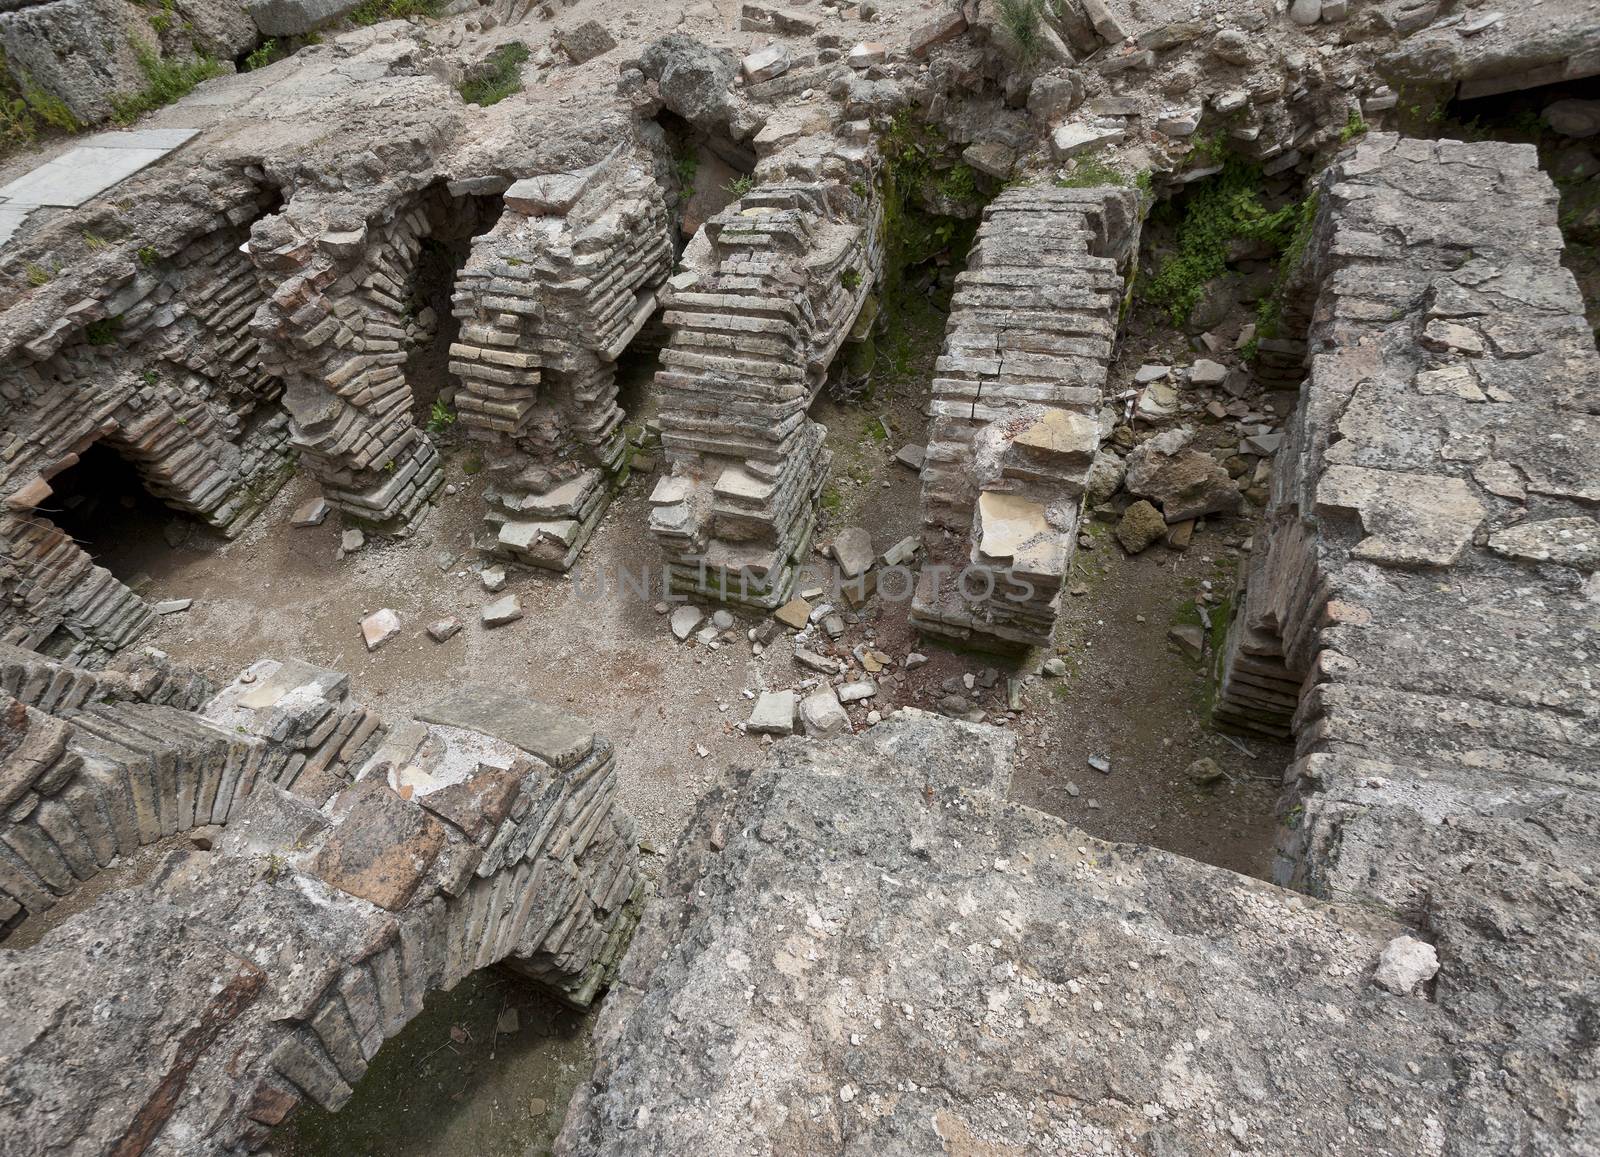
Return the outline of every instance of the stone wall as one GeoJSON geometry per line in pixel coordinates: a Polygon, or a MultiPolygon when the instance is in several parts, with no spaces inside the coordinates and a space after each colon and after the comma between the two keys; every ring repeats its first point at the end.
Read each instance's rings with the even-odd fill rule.
{"type": "Polygon", "coordinates": [[[624,476],[629,457],[617,398],[616,359],[657,309],[657,293],[671,270],[672,248],[661,192],[639,159],[618,146],[609,156],[582,170],[527,176],[505,191],[506,210],[494,228],[480,237],[456,283],[455,312],[461,323],[460,340],[452,346],[450,368],[463,384],[455,399],[461,427],[483,450],[491,480],[485,549],[531,565],[566,570],[574,563],[624,476]]]}
{"type": "Polygon", "coordinates": [[[146,606],[50,523],[54,477],[74,466],[89,447],[99,444],[130,463],[151,495],[221,532],[234,535],[277,489],[290,470],[287,422],[276,404],[282,385],[263,371],[248,323],[262,301],[253,268],[239,250],[252,221],[271,205],[273,194],[243,173],[211,174],[208,203],[190,192],[186,204],[169,203],[170,221],[163,236],[102,238],[94,230],[115,228],[117,221],[86,223],[89,265],[60,287],[44,284],[40,301],[26,301],[7,313],[0,339],[5,361],[0,377],[0,639],[91,662],[128,643],[149,620],[146,606]]]}
{"type": "Polygon", "coordinates": [[[661,394],[662,442],[670,472],[651,495],[651,530],[666,555],[673,588],[769,609],[786,600],[810,543],[831,455],[823,446],[826,430],[806,415],[882,268],[874,150],[863,143],[823,137],[796,141],[761,161],[756,187],[706,223],[684,252],[682,273],[672,278],[663,297],[671,336],[654,383],[661,394]]]}
{"type": "Polygon", "coordinates": [[[638,867],[631,821],[615,810],[615,761],[610,745],[566,714],[484,688],[466,688],[407,722],[384,722],[349,701],[346,677],[294,663],[258,662],[196,712],[188,709],[195,688],[173,674],[89,675],[11,653],[0,665],[5,685],[29,697],[0,701],[0,777],[9,818],[0,840],[4,888],[28,872],[30,886],[2,902],[36,915],[35,893],[60,895],[116,856],[198,824],[226,824],[222,832],[170,851],[143,885],[105,895],[22,951],[0,954],[1,1127],[12,1144],[34,1151],[179,1153],[256,1151],[302,1099],[337,1111],[381,1045],[421,1010],[425,996],[495,962],[512,966],[579,1006],[593,1000],[627,941],[638,867]]]}
{"type": "Polygon", "coordinates": [[[653,1152],[740,1153],[1300,1153],[1315,1150],[1433,1154],[1471,1150],[1471,1133],[1453,1124],[1451,1050],[1439,1010],[1422,996],[1394,994],[1371,983],[1374,966],[1402,929],[1390,916],[1351,905],[1332,905],[1147,847],[1105,844],[1044,813],[1003,801],[1016,753],[1010,734],[907,710],[861,734],[825,742],[783,740],[731,795],[709,796],[675,850],[596,1025],[597,1068],[572,1101],[555,1151],[565,1155],[653,1152]]]}
{"type": "Polygon", "coordinates": [[[1243,606],[1229,634],[1218,720],[1295,737],[1297,759],[1288,771],[1279,874],[1318,895],[1355,898],[1401,914],[1436,944],[1442,963],[1435,999],[1454,1019],[1460,1129],[1487,1151],[1570,1152],[1577,1136],[1594,1137],[1595,1069],[1583,1046],[1599,902],[1593,868],[1600,841],[1597,770],[1600,576],[1600,364],[1573,277],[1562,267],[1556,193],[1529,146],[1371,137],[1340,159],[1321,181],[1318,218],[1299,279],[1319,291],[1309,330],[1309,367],[1296,416],[1277,458],[1267,528],[1255,535],[1243,606]]]}
{"type": "Polygon", "coordinates": [[[921,631],[963,643],[1005,649],[1048,644],[1055,622],[1056,600],[1073,555],[1088,471],[1100,442],[1104,385],[1116,335],[1127,261],[1136,248],[1139,211],[1135,194],[1123,189],[1070,189],[1033,184],[1004,191],[987,207],[965,271],[958,276],[942,354],[936,364],[927,455],[922,471],[925,559],[912,610],[912,622],[921,631]],[[968,566],[983,568],[984,581],[962,579],[968,566]]]}

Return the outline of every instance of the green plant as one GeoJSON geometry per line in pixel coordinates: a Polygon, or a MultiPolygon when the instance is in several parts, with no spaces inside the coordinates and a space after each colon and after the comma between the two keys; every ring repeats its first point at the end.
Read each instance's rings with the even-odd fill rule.
{"type": "Polygon", "coordinates": [[[753,175],[741,175],[729,181],[724,187],[725,191],[735,198],[741,198],[752,190],[754,183],[753,175]]]}
{"type": "Polygon", "coordinates": [[[958,202],[969,202],[978,197],[977,174],[972,167],[964,162],[959,162],[941,177],[938,183],[938,191],[948,199],[958,202]]]}
{"type": "Polygon", "coordinates": [[[148,386],[153,387],[159,383],[159,374],[153,369],[146,369],[141,375],[143,382],[148,386]]]}
{"type": "Polygon", "coordinates": [[[25,275],[29,284],[34,287],[39,287],[45,285],[51,280],[53,275],[50,271],[36,263],[28,263],[25,267],[25,275]]]}
{"type": "Polygon", "coordinates": [[[1368,131],[1368,126],[1359,111],[1351,110],[1346,123],[1341,130],[1339,138],[1341,143],[1348,143],[1355,138],[1364,134],[1368,131]]]}
{"type": "Polygon", "coordinates": [[[1077,160],[1072,171],[1068,174],[1055,180],[1054,184],[1059,187],[1068,188],[1089,188],[1107,186],[1124,186],[1128,184],[1128,179],[1124,174],[1095,157],[1089,156],[1077,160]]]}
{"type": "Polygon", "coordinates": [[[154,266],[159,259],[159,255],[156,249],[151,246],[142,246],[137,251],[137,255],[139,260],[144,266],[149,267],[154,266]]]}
{"type": "Polygon", "coordinates": [[[531,56],[526,44],[513,41],[500,45],[481,62],[469,70],[458,91],[467,103],[488,107],[522,89],[521,67],[531,56]]]}
{"type": "Polygon", "coordinates": [[[1022,64],[1030,64],[1038,58],[1044,48],[1044,37],[1040,28],[1041,15],[1040,0],[997,0],[996,11],[1000,25],[1014,43],[1022,64]]]}
{"type": "Polygon", "coordinates": [[[442,7],[442,0],[367,0],[350,13],[349,19],[353,24],[364,26],[394,19],[407,19],[414,16],[433,18],[437,16],[442,7]]]}
{"type": "Polygon", "coordinates": [[[24,98],[29,108],[35,116],[46,124],[63,132],[74,133],[82,129],[82,124],[60,98],[46,93],[29,82],[24,84],[23,92],[24,98]]]}
{"type": "Polygon", "coordinates": [[[1167,310],[1175,325],[1183,325],[1202,296],[1207,283],[1226,272],[1228,247],[1233,240],[1264,241],[1281,250],[1289,241],[1300,209],[1292,203],[1271,212],[1262,204],[1259,191],[1261,178],[1259,169],[1238,159],[1228,159],[1222,172],[1201,185],[1183,204],[1175,229],[1177,251],[1162,262],[1146,291],[1149,299],[1167,310]]]}
{"type": "Polygon", "coordinates": [[[135,51],[146,80],[145,86],[136,92],[112,97],[113,119],[120,124],[129,124],[145,113],[181,98],[202,82],[222,74],[223,70],[216,60],[205,56],[190,58],[164,58],[141,46],[135,51]]]}
{"type": "Polygon", "coordinates": [[[244,71],[253,71],[264,67],[280,59],[285,55],[275,38],[269,38],[246,56],[244,63],[244,71]]]}
{"type": "Polygon", "coordinates": [[[458,416],[442,399],[435,399],[431,407],[427,430],[433,434],[440,434],[456,423],[458,416]]]}
{"type": "Polygon", "coordinates": [[[841,274],[840,280],[841,284],[845,289],[853,291],[859,287],[862,281],[862,275],[857,269],[848,269],[841,274]]]}
{"type": "Polygon", "coordinates": [[[87,342],[93,346],[106,346],[114,343],[118,332],[121,327],[121,316],[112,316],[86,324],[84,328],[84,335],[87,342]]]}
{"type": "Polygon", "coordinates": [[[683,143],[673,150],[674,173],[680,189],[688,189],[692,187],[699,165],[699,158],[692,144],[683,143]]]}
{"type": "Polygon", "coordinates": [[[97,251],[104,248],[107,244],[106,240],[88,230],[83,230],[81,234],[83,240],[86,247],[92,251],[97,251]]]}

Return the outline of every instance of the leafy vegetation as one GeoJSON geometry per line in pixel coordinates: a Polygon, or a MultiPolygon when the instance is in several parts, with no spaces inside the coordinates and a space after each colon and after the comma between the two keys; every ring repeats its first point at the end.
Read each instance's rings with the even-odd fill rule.
{"type": "Polygon", "coordinates": [[[1073,170],[1064,176],[1059,177],[1053,182],[1056,186],[1066,188],[1089,188],[1105,186],[1125,186],[1129,184],[1129,177],[1093,155],[1076,160],[1073,170]]]}
{"type": "Polygon", "coordinates": [[[1339,138],[1341,143],[1348,143],[1357,137],[1365,134],[1368,130],[1368,126],[1359,111],[1352,110],[1349,114],[1345,126],[1341,129],[1339,138]]]}
{"type": "Polygon", "coordinates": [[[13,73],[8,66],[4,52],[0,49],[0,156],[34,143],[43,130],[52,129],[68,133],[78,132],[83,127],[62,100],[39,89],[25,73],[13,73]]]}
{"type": "Polygon", "coordinates": [[[1022,64],[1030,64],[1037,60],[1044,48],[1044,38],[1041,32],[1041,0],[997,0],[996,12],[1000,25],[1015,45],[1022,64]]]}
{"type": "Polygon", "coordinates": [[[674,171],[680,189],[687,190],[692,187],[699,165],[698,155],[692,143],[688,142],[681,142],[673,149],[674,171]]]}
{"type": "Polygon", "coordinates": [[[121,326],[121,318],[117,316],[112,316],[87,324],[84,328],[84,338],[90,346],[106,346],[114,343],[121,326]]]}
{"type": "Polygon", "coordinates": [[[1262,204],[1260,169],[1235,157],[1228,159],[1221,173],[1206,181],[1178,207],[1171,201],[1157,209],[1158,215],[1175,215],[1176,252],[1163,261],[1145,292],[1149,300],[1167,310],[1175,325],[1183,326],[1202,297],[1206,284],[1226,272],[1229,244],[1237,240],[1265,242],[1280,250],[1290,242],[1301,208],[1295,202],[1271,211],[1262,204]]]}
{"type": "Polygon", "coordinates": [[[284,58],[289,52],[274,38],[269,38],[246,56],[244,63],[244,71],[254,71],[284,58]]]}
{"type": "Polygon", "coordinates": [[[443,6],[443,0],[363,0],[365,1],[350,13],[349,20],[355,25],[364,26],[395,19],[406,19],[416,16],[431,18],[437,17],[443,6]]]}
{"type": "Polygon", "coordinates": [[[222,74],[223,68],[215,59],[205,56],[189,58],[164,58],[141,46],[136,51],[138,62],[146,78],[146,85],[138,91],[113,98],[113,120],[119,124],[128,124],[147,112],[166,105],[184,96],[202,82],[222,74]]]}
{"type": "Polygon", "coordinates": [[[1318,203],[1318,193],[1314,191],[1293,208],[1295,216],[1291,233],[1280,257],[1278,281],[1272,292],[1263,297],[1257,306],[1256,333],[1242,353],[1248,359],[1254,358],[1259,340],[1279,337],[1282,311],[1288,281],[1299,264],[1309,241],[1318,203]]]}
{"type": "Polygon", "coordinates": [[[484,60],[470,70],[458,90],[467,103],[487,107],[500,101],[522,89],[521,67],[530,57],[529,49],[522,42],[512,41],[500,45],[484,60]]]}
{"type": "Polygon", "coordinates": [[[24,273],[29,285],[37,288],[46,284],[53,278],[53,272],[36,263],[28,263],[25,267],[24,273]]]}
{"type": "Polygon", "coordinates": [[[749,175],[741,175],[729,181],[724,187],[726,192],[735,198],[741,198],[752,190],[754,186],[754,178],[749,175]]]}
{"type": "Polygon", "coordinates": [[[860,286],[862,278],[860,271],[853,269],[847,269],[841,275],[841,284],[846,290],[853,291],[860,286]]]}
{"type": "Polygon", "coordinates": [[[441,399],[435,399],[431,407],[427,429],[429,433],[437,435],[443,433],[456,423],[458,415],[441,399]]]}
{"type": "Polygon", "coordinates": [[[144,266],[149,267],[154,266],[159,259],[158,251],[153,247],[149,246],[142,246],[137,251],[137,255],[140,261],[144,266]]]}

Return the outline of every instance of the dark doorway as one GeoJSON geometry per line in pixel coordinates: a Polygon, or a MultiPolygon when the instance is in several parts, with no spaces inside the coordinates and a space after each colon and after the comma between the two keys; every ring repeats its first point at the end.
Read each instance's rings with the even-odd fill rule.
{"type": "Polygon", "coordinates": [[[165,505],[147,491],[143,481],[132,465],[104,443],[95,443],[80,455],[78,463],[50,479],[53,493],[38,509],[38,513],[77,541],[96,563],[126,582],[142,575],[154,575],[173,549],[204,529],[198,521],[165,505]]]}

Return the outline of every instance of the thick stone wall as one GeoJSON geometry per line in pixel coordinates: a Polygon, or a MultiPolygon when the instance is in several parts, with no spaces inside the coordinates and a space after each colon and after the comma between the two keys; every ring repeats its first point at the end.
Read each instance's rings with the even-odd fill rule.
{"type": "Polygon", "coordinates": [[[822,743],[784,739],[731,796],[709,796],[674,852],[596,1026],[597,1068],[573,1100],[555,1151],[566,1156],[647,1152],[746,1153],[1302,1153],[1309,1150],[1441,1154],[1472,1137],[1451,1122],[1451,1054],[1439,1011],[1423,997],[1382,991],[1369,978],[1388,941],[1403,931],[1387,914],[1320,901],[1150,848],[1098,842],[1059,818],[1003,801],[1015,759],[1015,739],[1002,731],[906,710],[863,733],[822,743]]]}
{"type": "Polygon", "coordinates": [[[805,416],[881,270],[880,209],[875,200],[877,152],[865,144],[823,138],[800,141],[762,160],[755,188],[707,222],[685,251],[680,272],[663,295],[671,337],[654,383],[661,394],[662,443],[670,470],[653,492],[650,528],[666,555],[674,589],[770,609],[787,599],[814,531],[829,460],[824,427],[805,416]]]}
{"type": "Polygon", "coordinates": [[[1137,247],[1139,206],[1135,194],[1123,189],[1070,189],[1034,184],[1004,191],[987,206],[965,271],[958,275],[942,354],[936,364],[927,455],[922,471],[925,560],[911,612],[918,630],[963,643],[1005,649],[1048,644],[1054,624],[1057,598],[1072,558],[1088,473],[1099,445],[1104,386],[1116,336],[1126,263],[1137,247]],[[962,579],[968,566],[983,568],[983,582],[962,579]]]}
{"type": "Polygon", "coordinates": [[[4,317],[4,367],[0,372],[0,581],[0,639],[82,661],[99,660],[134,638],[149,620],[149,609],[50,522],[54,477],[75,465],[90,446],[107,447],[131,465],[152,495],[227,535],[235,534],[276,490],[290,470],[287,423],[276,403],[282,386],[262,369],[248,323],[262,301],[253,268],[238,248],[273,195],[243,175],[214,174],[207,206],[193,193],[186,205],[171,204],[168,233],[147,245],[137,236],[113,244],[88,231],[97,260],[52,301],[22,303],[4,317]]]}
{"type": "Polygon", "coordinates": [[[456,284],[454,310],[461,323],[460,340],[451,348],[450,370],[463,381],[455,399],[461,428],[482,446],[491,480],[485,549],[531,565],[568,570],[597,525],[627,467],[627,446],[617,399],[616,359],[657,309],[657,293],[670,272],[673,252],[660,190],[638,159],[620,147],[585,169],[524,177],[505,191],[506,210],[494,228],[479,238],[456,284]]]}
{"type": "Polygon", "coordinates": [[[0,1122],[9,1143],[31,1151],[193,1153],[255,1152],[302,1099],[337,1111],[383,1042],[420,1011],[426,995],[494,962],[517,968],[577,1005],[593,1000],[627,941],[638,867],[631,822],[615,810],[615,760],[610,746],[566,714],[484,688],[467,688],[407,722],[385,724],[349,701],[345,677],[290,662],[260,661],[196,713],[184,709],[182,677],[90,675],[14,656],[0,670],[39,707],[8,697],[0,706],[0,778],[11,820],[0,838],[5,887],[23,870],[34,873],[33,890],[60,893],[118,855],[200,823],[227,824],[209,851],[174,849],[136,889],[109,893],[23,950],[0,954],[0,1052],[6,1056],[0,1122]],[[147,693],[147,701],[100,698],[117,691],[147,693]]]}
{"type": "Polygon", "coordinates": [[[1237,726],[1293,734],[1298,758],[1287,771],[1280,876],[1322,896],[1350,897],[1402,914],[1436,944],[1442,962],[1435,999],[1451,1017],[1461,1105],[1454,1128],[1482,1151],[1574,1152],[1595,1138],[1596,1069],[1585,1045],[1599,903],[1593,869],[1600,842],[1596,749],[1600,749],[1600,576],[1600,364],[1573,277],[1562,267],[1556,193],[1529,146],[1372,136],[1338,161],[1325,177],[1301,283],[1319,290],[1309,332],[1309,373],[1275,469],[1268,528],[1256,534],[1243,607],[1231,630],[1217,718],[1237,726]]]}

